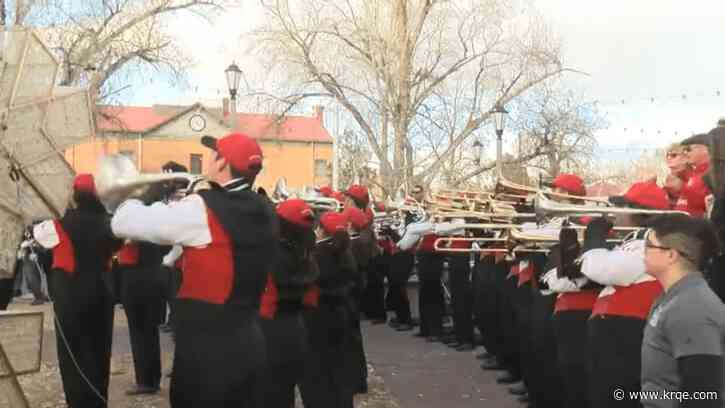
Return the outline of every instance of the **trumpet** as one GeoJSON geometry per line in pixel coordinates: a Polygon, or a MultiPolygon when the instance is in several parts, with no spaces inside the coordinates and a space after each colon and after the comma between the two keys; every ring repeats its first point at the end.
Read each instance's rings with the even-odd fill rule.
{"type": "Polygon", "coordinates": [[[94,178],[97,195],[107,211],[113,213],[120,203],[127,199],[140,196],[153,184],[163,183],[173,181],[187,181],[187,189],[199,180],[200,176],[188,173],[168,173],[146,174],[139,173],[131,159],[124,155],[118,154],[104,156],[99,160],[98,167],[94,178]]]}

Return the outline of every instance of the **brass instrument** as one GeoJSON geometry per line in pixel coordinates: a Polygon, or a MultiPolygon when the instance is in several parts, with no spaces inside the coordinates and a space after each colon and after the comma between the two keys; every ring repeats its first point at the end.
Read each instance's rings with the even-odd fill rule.
{"type": "Polygon", "coordinates": [[[549,197],[553,197],[570,200],[576,202],[582,201],[595,203],[601,206],[612,206],[606,197],[599,197],[579,196],[542,190],[537,188],[514,183],[499,176],[495,189],[496,193],[496,197],[508,198],[512,198],[523,201],[528,201],[537,196],[543,194],[549,197]]]}
{"type": "Polygon", "coordinates": [[[280,177],[275,184],[271,198],[274,203],[278,203],[291,198],[298,198],[304,200],[314,211],[331,211],[338,212],[342,210],[342,203],[333,198],[319,196],[315,196],[310,194],[306,196],[298,196],[290,192],[287,186],[287,182],[285,177],[280,177]]]}
{"type": "Polygon", "coordinates": [[[151,185],[176,180],[187,180],[190,187],[199,179],[198,175],[187,173],[167,173],[145,174],[139,173],[131,159],[123,154],[114,154],[101,157],[94,178],[96,189],[99,199],[108,212],[113,212],[124,200],[142,195],[151,185]]]}
{"type": "Polygon", "coordinates": [[[653,215],[674,214],[678,213],[687,214],[686,212],[671,210],[658,210],[620,207],[611,207],[593,206],[563,203],[557,202],[548,198],[543,194],[539,194],[534,197],[534,206],[536,214],[543,217],[560,215],[577,216],[589,215],[590,216],[601,216],[621,214],[642,215],[653,215]]]}

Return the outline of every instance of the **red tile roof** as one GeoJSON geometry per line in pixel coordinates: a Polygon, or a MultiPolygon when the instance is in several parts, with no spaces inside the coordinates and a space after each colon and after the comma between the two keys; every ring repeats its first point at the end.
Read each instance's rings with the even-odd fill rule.
{"type": "MultiPolygon", "coordinates": [[[[238,122],[240,130],[254,138],[273,140],[333,143],[330,135],[317,117],[297,116],[286,116],[279,124],[275,123],[277,117],[274,115],[262,114],[238,113],[238,122]]],[[[143,133],[174,119],[176,115],[184,111],[185,107],[179,107],[176,111],[168,109],[156,109],[152,107],[137,107],[127,106],[121,107],[101,106],[97,121],[98,130],[105,131],[143,133]]],[[[210,113],[214,115],[215,109],[209,109],[210,113]]]]}
{"type": "Polygon", "coordinates": [[[119,132],[124,131],[138,133],[142,132],[159,125],[165,122],[173,116],[171,115],[158,115],[152,107],[138,107],[126,106],[122,107],[110,106],[100,106],[97,118],[97,129],[101,131],[115,131],[119,132]]]}

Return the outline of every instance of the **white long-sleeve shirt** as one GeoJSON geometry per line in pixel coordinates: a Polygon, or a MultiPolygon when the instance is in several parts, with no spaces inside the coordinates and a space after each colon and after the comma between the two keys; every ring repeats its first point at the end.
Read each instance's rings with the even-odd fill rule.
{"type": "Polygon", "coordinates": [[[180,245],[186,247],[200,247],[211,243],[211,233],[209,229],[207,208],[201,196],[192,194],[178,201],[168,203],[158,202],[148,206],[144,205],[141,201],[134,199],[127,200],[118,207],[111,221],[111,229],[116,237],[139,241],[145,241],[161,245],[180,245]]]}
{"type": "Polygon", "coordinates": [[[590,250],[583,254],[581,270],[582,274],[593,281],[608,286],[600,292],[600,297],[612,294],[615,290],[614,286],[628,286],[639,283],[656,280],[646,273],[645,260],[645,241],[640,239],[627,242],[611,250],[600,248],[590,250]]]}

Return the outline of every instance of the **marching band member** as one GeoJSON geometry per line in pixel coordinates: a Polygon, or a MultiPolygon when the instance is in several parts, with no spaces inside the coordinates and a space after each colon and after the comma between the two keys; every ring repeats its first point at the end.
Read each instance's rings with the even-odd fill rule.
{"type": "MultiPolygon", "coordinates": [[[[377,237],[377,245],[380,249],[379,254],[374,256],[368,269],[367,282],[362,298],[361,308],[367,317],[371,319],[371,324],[381,324],[387,322],[387,316],[385,308],[385,296],[384,279],[389,273],[391,252],[393,247],[393,243],[390,237],[385,235],[381,235],[377,237]]],[[[377,202],[373,204],[378,212],[385,212],[385,205],[381,202],[377,202]]]]}
{"type": "Polygon", "coordinates": [[[704,182],[703,177],[710,167],[710,157],[708,149],[711,135],[707,134],[698,134],[686,139],[681,142],[687,160],[692,169],[691,173],[688,178],[684,180],[685,183],[681,190],[680,196],[674,210],[684,211],[695,217],[704,217],[706,209],[705,198],[711,193],[704,182]]]}
{"type": "Polygon", "coordinates": [[[179,245],[183,246],[182,265],[182,283],[176,299],[176,344],[170,394],[172,407],[246,406],[251,403],[253,376],[266,360],[266,350],[259,322],[259,301],[278,252],[279,227],[276,215],[269,200],[252,191],[251,187],[262,166],[262,152],[256,141],[241,133],[231,133],[219,139],[208,136],[202,138],[202,144],[216,152],[216,159],[210,162],[206,177],[210,181],[176,203],[157,202],[149,206],[136,199],[126,200],[116,211],[111,223],[114,235],[131,240],[152,242],[161,245],[179,245]]]}
{"type": "MultiPolygon", "coordinates": [[[[594,305],[588,325],[589,334],[591,406],[595,408],[617,406],[639,406],[639,402],[630,400],[616,401],[613,397],[613,390],[620,389],[626,393],[640,391],[640,357],[643,331],[647,315],[654,300],[662,291],[661,285],[645,271],[643,239],[639,236],[612,250],[607,249],[607,238],[612,225],[605,217],[593,219],[587,226],[581,259],[581,273],[590,280],[606,286],[600,293],[594,305]]],[[[623,196],[609,198],[616,205],[631,207],[661,210],[669,209],[669,202],[666,193],[652,181],[634,183],[623,196]]],[[[643,225],[648,216],[627,214],[618,214],[616,226],[632,226],[643,225]]]]}
{"type": "Polygon", "coordinates": [[[346,348],[351,329],[350,321],[352,317],[347,306],[353,280],[356,274],[357,265],[350,250],[350,240],[347,230],[347,218],[343,213],[327,212],[321,215],[317,229],[318,240],[314,250],[315,258],[319,266],[319,276],[316,283],[319,293],[317,308],[304,310],[305,323],[309,334],[310,351],[306,363],[300,391],[305,408],[353,408],[353,391],[348,377],[349,371],[345,364],[346,348]]]}
{"type": "Polygon", "coordinates": [[[351,249],[357,264],[357,276],[353,285],[349,304],[351,311],[353,329],[351,339],[350,350],[350,366],[353,371],[353,378],[357,379],[356,393],[367,393],[367,366],[360,324],[360,307],[361,297],[366,284],[367,271],[371,260],[377,249],[374,234],[372,230],[372,216],[366,213],[369,203],[369,195],[367,187],[360,185],[352,185],[345,191],[346,199],[344,213],[354,233],[358,234],[358,238],[351,242],[351,249]]]}
{"type": "Polygon", "coordinates": [[[72,202],[61,219],[42,222],[33,228],[34,239],[44,248],[52,250],[53,256],[51,279],[52,283],[56,321],[56,336],[58,359],[66,400],[70,407],[106,407],[107,403],[113,324],[113,300],[103,280],[109,272],[112,254],[120,245],[109,229],[107,212],[97,197],[93,175],[81,174],[74,179],[72,202]]]}
{"type": "Polygon", "coordinates": [[[304,360],[309,347],[308,336],[302,317],[303,298],[305,293],[305,286],[316,279],[319,272],[313,254],[315,236],[312,228],[314,222],[313,211],[303,199],[291,199],[278,204],[276,210],[280,223],[280,236],[278,254],[271,271],[268,275],[265,290],[262,296],[260,310],[262,329],[265,335],[267,352],[267,364],[257,378],[255,388],[255,406],[261,408],[289,408],[294,405],[294,387],[301,382],[304,372],[304,360]]]}

